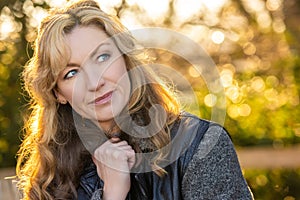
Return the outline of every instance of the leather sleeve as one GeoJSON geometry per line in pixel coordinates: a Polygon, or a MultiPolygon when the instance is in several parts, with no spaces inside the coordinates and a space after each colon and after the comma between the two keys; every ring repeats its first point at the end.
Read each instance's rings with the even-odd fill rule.
{"type": "Polygon", "coordinates": [[[103,193],[102,189],[97,189],[93,194],[90,200],[102,200],[102,197],[103,193]]]}

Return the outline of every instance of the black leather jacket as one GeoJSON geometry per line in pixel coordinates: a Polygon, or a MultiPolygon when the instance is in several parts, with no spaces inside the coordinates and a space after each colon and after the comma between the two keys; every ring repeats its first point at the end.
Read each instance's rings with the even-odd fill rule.
{"type": "MultiPolygon", "coordinates": [[[[202,120],[197,117],[187,113],[183,113],[171,129],[172,143],[172,149],[169,156],[177,159],[173,162],[165,167],[164,168],[167,173],[164,177],[160,177],[153,172],[139,173],[131,173],[131,188],[126,199],[131,200],[144,200],[148,199],[159,200],[178,200],[182,199],[181,190],[181,185],[182,179],[188,164],[194,154],[197,150],[199,144],[204,134],[210,125],[210,122],[202,120]]],[[[97,174],[95,165],[91,164],[88,168],[86,168],[80,180],[80,185],[78,189],[78,200],[85,200],[90,199],[96,190],[103,187],[103,183],[99,178],[97,174]]]]}

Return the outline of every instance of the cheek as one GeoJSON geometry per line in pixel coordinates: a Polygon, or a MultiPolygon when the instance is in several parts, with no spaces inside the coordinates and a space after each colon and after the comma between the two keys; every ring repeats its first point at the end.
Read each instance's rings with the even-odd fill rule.
{"type": "Polygon", "coordinates": [[[130,92],[130,82],[128,73],[125,67],[121,67],[123,68],[119,68],[119,70],[115,72],[115,83],[120,87],[121,87],[125,94],[125,92],[130,92]]]}
{"type": "Polygon", "coordinates": [[[83,100],[83,99],[86,95],[87,90],[86,89],[84,82],[76,81],[77,82],[73,85],[72,90],[72,94],[71,98],[72,102],[76,103],[84,101],[83,100]]]}
{"type": "Polygon", "coordinates": [[[131,86],[130,85],[130,81],[128,73],[124,62],[120,59],[116,62],[106,71],[106,77],[115,84],[121,93],[119,94],[122,95],[118,98],[121,98],[123,102],[121,103],[125,103],[128,101],[130,94],[130,90],[131,86]]]}
{"type": "Polygon", "coordinates": [[[61,88],[61,92],[68,101],[69,102],[72,104],[76,103],[81,101],[83,96],[82,91],[85,91],[81,88],[80,88],[82,84],[76,81],[72,82],[60,87],[61,88]]]}
{"type": "Polygon", "coordinates": [[[128,77],[128,75],[125,62],[123,59],[118,59],[109,70],[110,71],[109,74],[114,78],[114,82],[122,84],[122,83],[126,83],[123,81],[127,81],[128,77]]]}

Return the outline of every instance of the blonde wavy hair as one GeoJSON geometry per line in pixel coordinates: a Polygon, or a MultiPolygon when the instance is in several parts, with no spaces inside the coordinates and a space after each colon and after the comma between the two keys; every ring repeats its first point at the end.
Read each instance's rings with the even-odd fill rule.
{"type": "MultiPolygon", "coordinates": [[[[113,39],[117,46],[123,54],[128,71],[146,63],[146,52],[135,50],[136,43],[133,37],[119,21],[116,17],[104,13],[94,1],[78,1],[63,8],[50,11],[48,16],[43,20],[38,30],[38,34],[34,46],[34,55],[25,67],[22,76],[25,89],[31,98],[30,105],[30,114],[24,126],[25,134],[18,153],[17,174],[19,180],[19,187],[23,191],[24,199],[36,200],[45,199],[71,199],[76,197],[79,178],[82,172],[91,160],[91,155],[85,148],[77,133],[72,115],[72,109],[69,104],[63,105],[59,104],[54,94],[58,73],[68,64],[69,52],[64,37],[77,26],[85,26],[94,25],[105,31],[109,37],[114,35],[113,39]]],[[[171,139],[169,126],[179,117],[179,105],[173,93],[165,85],[160,83],[157,77],[146,66],[129,75],[132,84],[141,85],[133,93],[128,104],[128,109],[134,120],[144,120],[143,124],[149,124],[149,110],[154,103],[162,106],[167,114],[167,121],[164,128],[149,139],[156,148],[160,149],[168,144],[171,139]],[[142,78],[146,78],[148,84],[141,84],[142,78]]],[[[165,173],[163,168],[159,167],[159,162],[165,158],[166,152],[161,151],[152,162],[156,173],[161,176],[165,173]]],[[[133,145],[137,152],[141,151],[137,145],[133,145]]]]}

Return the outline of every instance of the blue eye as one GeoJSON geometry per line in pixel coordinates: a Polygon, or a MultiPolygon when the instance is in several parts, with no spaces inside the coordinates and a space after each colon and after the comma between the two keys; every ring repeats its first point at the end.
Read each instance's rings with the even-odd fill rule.
{"type": "Polygon", "coordinates": [[[110,55],[105,53],[106,54],[101,54],[101,55],[97,57],[97,61],[99,62],[103,62],[110,58],[110,55]]]}
{"type": "Polygon", "coordinates": [[[73,76],[77,74],[78,70],[75,69],[71,69],[73,70],[68,71],[64,77],[64,79],[68,79],[73,77],[73,76]]]}

